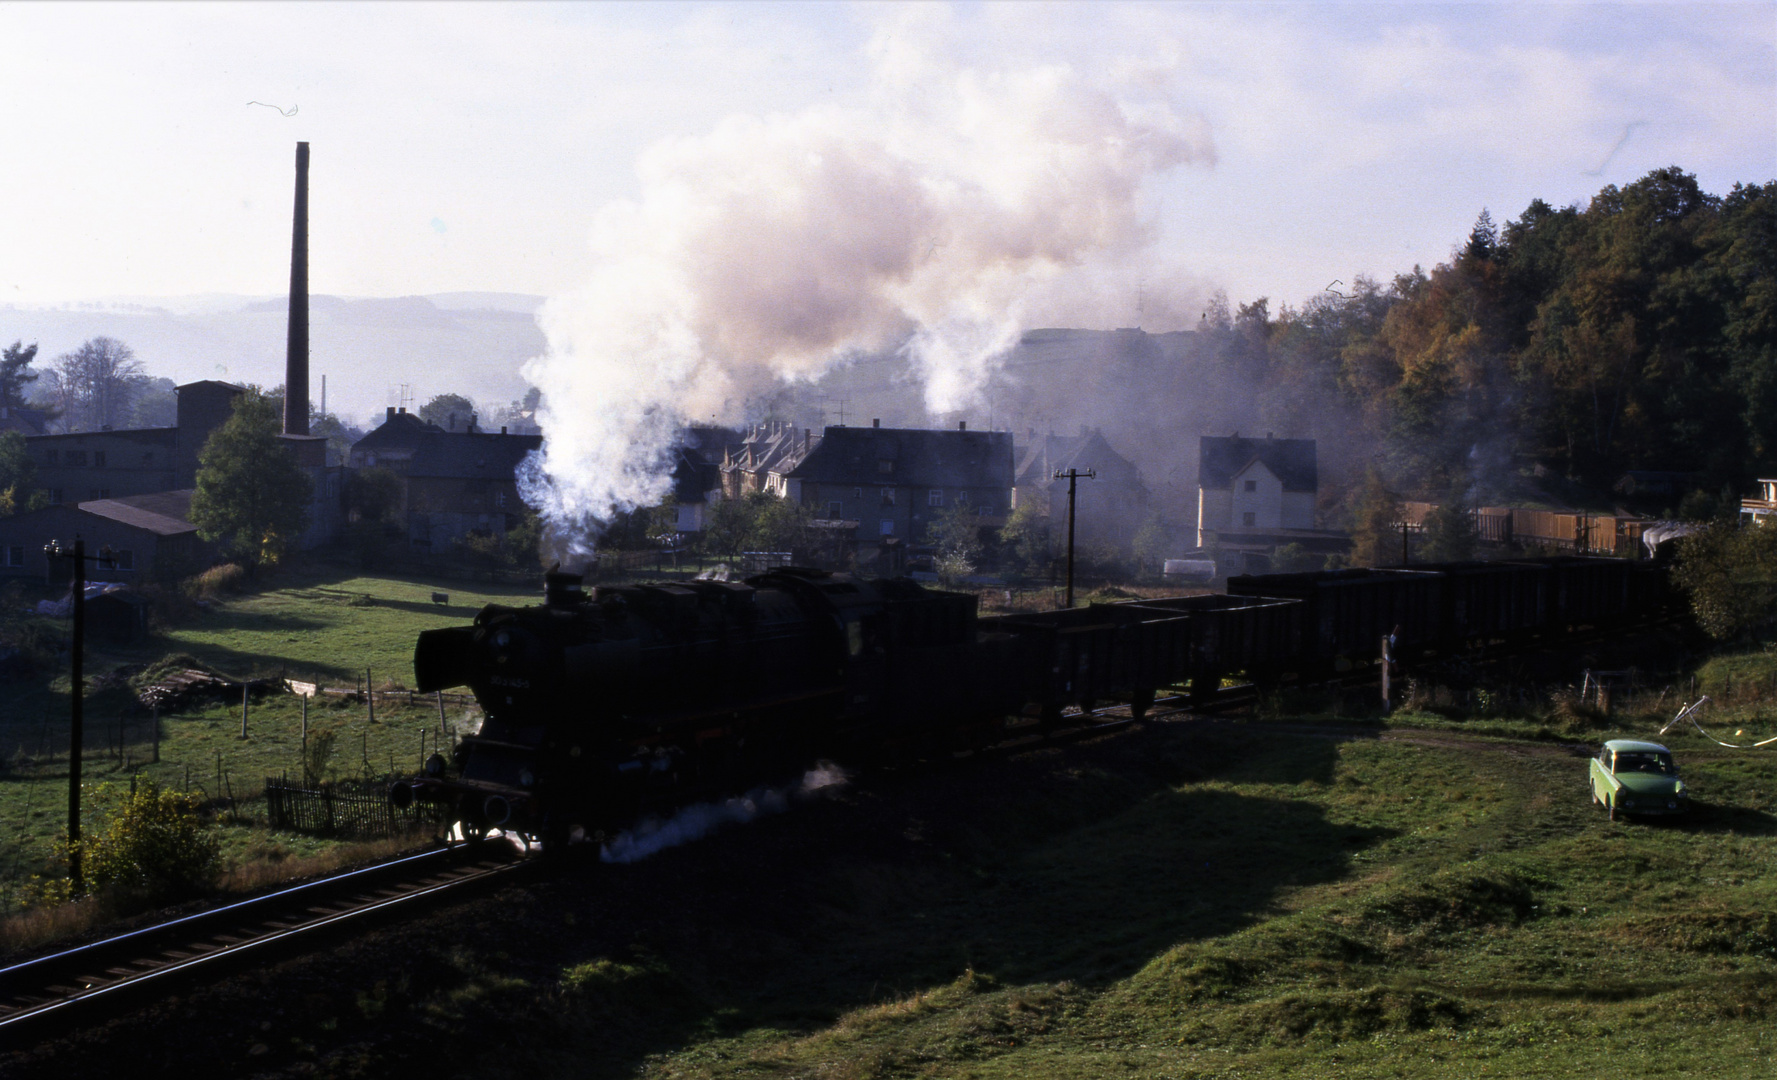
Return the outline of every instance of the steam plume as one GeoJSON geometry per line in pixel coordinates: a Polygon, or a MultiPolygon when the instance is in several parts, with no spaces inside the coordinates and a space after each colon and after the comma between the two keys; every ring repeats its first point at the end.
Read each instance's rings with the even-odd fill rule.
{"type": "Polygon", "coordinates": [[[985,72],[944,62],[924,42],[918,11],[883,29],[872,47],[872,93],[861,108],[814,107],[793,115],[731,117],[706,135],[663,140],[641,156],[641,198],[604,206],[592,231],[597,270],[580,290],[547,303],[539,319],[550,346],[524,373],[544,394],[545,448],[520,477],[526,497],[560,530],[595,528],[617,511],[658,502],[670,486],[665,460],[684,418],[738,420],[745,403],[783,381],[814,380],[850,355],[899,348],[922,383],[927,409],[938,414],[970,406],[1040,301],[1073,275],[1102,286],[1108,266],[1137,265],[1151,236],[1142,198],[1146,180],[1179,164],[1214,158],[1205,128],[1177,107],[1150,71],[1096,81],[1062,65],[985,72]]]}
{"type": "Polygon", "coordinates": [[[724,825],[749,823],[759,817],[785,812],[795,800],[806,799],[848,783],[849,776],[841,767],[824,761],[807,773],[795,784],[780,788],[756,788],[746,794],[719,802],[699,803],[681,809],[668,818],[647,820],[633,830],[623,832],[601,848],[601,860],[610,863],[634,863],[666,849],[695,841],[724,825]]]}

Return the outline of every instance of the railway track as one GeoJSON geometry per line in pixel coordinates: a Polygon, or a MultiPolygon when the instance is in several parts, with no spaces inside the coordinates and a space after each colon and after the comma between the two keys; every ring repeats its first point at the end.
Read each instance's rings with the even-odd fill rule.
{"type": "Polygon", "coordinates": [[[414,907],[509,874],[530,865],[511,844],[456,845],[330,877],[0,968],[0,1047],[16,1049],[68,1025],[88,1025],[142,1003],[151,994],[163,995],[196,979],[216,979],[245,961],[266,962],[333,943],[339,932],[354,932],[378,915],[414,907]]]}

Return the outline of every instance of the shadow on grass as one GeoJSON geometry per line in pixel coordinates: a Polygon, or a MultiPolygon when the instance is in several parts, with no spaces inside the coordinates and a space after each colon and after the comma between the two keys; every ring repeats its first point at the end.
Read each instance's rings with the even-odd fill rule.
{"type": "Polygon", "coordinates": [[[241,610],[236,607],[211,608],[202,619],[192,624],[190,628],[208,632],[249,633],[281,632],[285,633],[306,632],[332,629],[331,624],[319,619],[287,613],[241,610]]]}
{"type": "Polygon", "coordinates": [[[438,604],[425,601],[412,601],[389,599],[379,597],[374,599],[374,607],[396,610],[412,614],[436,616],[449,625],[470,622],[483,608],[479,605],[474,606],[451,604],[438,604]]]}
{"type": "Polygon", "coordinates": [[[1661,825],[1686,832],[1704,834],[1777,835],[1777,816],[1763,811],[1727,804],[1703,801],[1693,799],[1688,813],[1683,818],[1663,819],[1643,819],[1643,823],[1661,825]]]}
{"type": "Polygon", "coordinates": [[[818,1031],[848,1012],[946,985],[968,970],[1010,984],[1063,982],[1096,989],[1126,978],[1175,945],[1237,931],[1271,913],[1284,889],[1335,880],[1348,873],[1352,854],[1392,834],[1389,830],[1331,823],[1314,803],[1194,783],[1185,774],[1277,786],[1331,776],[1339,749],[1333,740],[1272,741],[1243,732],[1168,725],[1089,752],[1043,753],[986,765],[974,772],[909,778],[903,786],[862,787],[840,803],[820,803],[626,867],[596,867],[531,902],[598,929],[550,954],[560,968],[607,960],[654,970],[654,1005],[641,1014],[613,1002],[570,1005],[531,1037],[536,1059],[502,1059],[489,1075],[534,1068],[544,1076],[558,1053],[599,1074],[629,1074],[650,1054],[674,1051],[692,1040],[759,1029],[818,1031]]]}

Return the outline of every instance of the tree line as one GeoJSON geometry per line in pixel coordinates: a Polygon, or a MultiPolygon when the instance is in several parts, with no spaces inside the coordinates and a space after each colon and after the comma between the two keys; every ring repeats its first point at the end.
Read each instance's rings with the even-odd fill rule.
{"type": "Polygon", "coordinates": [[[1486,209],[1448,263],[1404,273],[1385,283],[1363,278],[1272,314],[1266,297],[1231,308],[1219,299],[1203,320],[1213,366],[1255,387],[1262,426],[1291,431],[1335,428],[1368,433],[1357,455],[1389,490],[1442,496],[1455,490],[1478,502],[1510,487],[1511,478],[1533,467],[1601,493],[1631,469],[1692,473],[1704,491],[1738,490],[1777,465],[1777,183],[1737,184],[1724,196],[1703,192],[1694,177],[1674,165],[1623,187],[1606,186],[1584,206],[1556,208],[1536,199],[1516,218],[1497,226],[1486,209]]]}

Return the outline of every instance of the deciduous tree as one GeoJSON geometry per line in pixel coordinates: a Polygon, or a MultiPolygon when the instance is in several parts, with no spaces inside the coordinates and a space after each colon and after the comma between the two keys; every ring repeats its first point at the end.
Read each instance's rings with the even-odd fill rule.
{"type": "Polygon", "coordinates": [[[423,421],[447,430],[466,431],[477,410],[471,400],[458,394],[447,393],[432,397],[418,412],[419,418],[423,421]]]}
{"type": "Polygon", "coordinates": [[[278,437],[281,419],[266,396],[250,389],[236,398],[232,415],[212,434],[200,453],[191,517],[203,539],[222,542],[251,567],[262,561],[277,561],[307,527],[313,483],[278,437]]]}
{"type": "Polygon", "coordinates": [[[127,425],[132,402],[139,392],[144,375],[143,368],[130,347],[115,339],[101,336],[90,339],[75,350],[57,357],[45,380],[61,414],[61,425],[65,431],[87,431],[127,425]]]}
{"type": "Polygon", "coordinates": [[[1395,494],[1389,490],[1376,469],[1371,468],[1367,472],[1353,511],[1351,564],[1355,566],[1364,567],[1393,565],[1399,562],[1399,535],[1395,526],[1399,520],[1399,502],[1395,494]]]}
{"type": "Polygon", "coordinates": [[[1474,517],[1474,509],[1463,486],[1458,486],[1426,517],[1423,558],[1436,562],[1469,560],[1474,557],[1478,537],[1474,517]]]}
{"type": "Polygon", "coordinates": [[[1716,639],[1734,638],[1769,623],[1777,611],[1777,526],[1740,527],[1733,521],[1718,521],[1680,540],[1673,572],[1675,582],[1688,593],[1697,624],[1716,639]]]}
{"type": "Polygon", "coordinates": [[[974,507],[961,503],[952,503],[937,515],[929,527],[927,538],[935,546],[934,567],[946,587],[955,584],[975,572],[982,552],[980,516],[974,507]]]}
{"type": "Polygon", "coordinates": [[[35,464],[29,452],[23,435],[16,431],[0,432],[0,516],[35,508],[44,499],[35,489],[35,464]]]}

